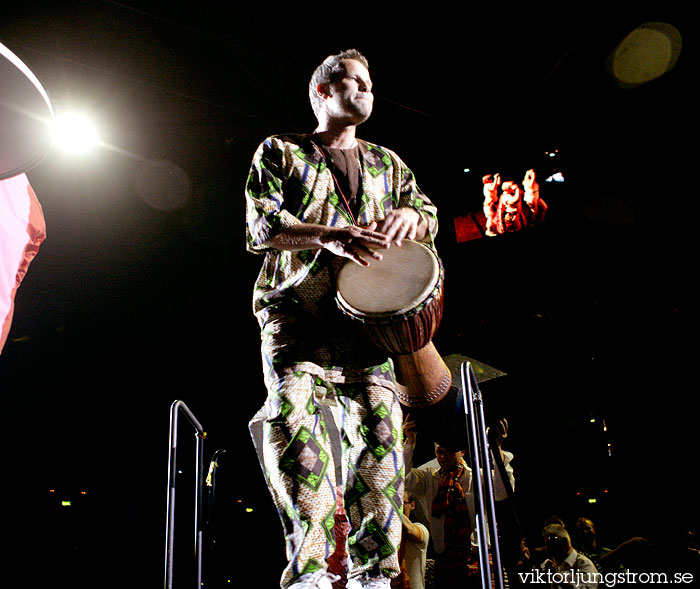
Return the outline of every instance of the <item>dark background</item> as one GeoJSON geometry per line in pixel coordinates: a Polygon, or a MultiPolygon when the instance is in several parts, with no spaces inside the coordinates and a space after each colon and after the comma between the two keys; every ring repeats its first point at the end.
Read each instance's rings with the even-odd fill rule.
{"type": "MultiPolygon", "coordinates": [[[[82,108],[99,121],[105,146],[78,160],[53,151],[27,174],[46,214],[48,236],[19,290],[13,328],[0,360],[3,407],[1,487],[11,545],[4,568],[35,587],[69,578],[75,586],[150,586],[163,582],[169,413],[173,400],[183,400],[204,426],[206,460],[223,448],[213,534],[226,557],[211,557],[226,579],[257,570],[263,585],[274,586],[282,565],[281,529],[266,491],[246,426],[263,401],[257,326],[251,311],[252,286],[262,259],[245,251],[243,186],[254,149],[269,133],[312,131],[314,122],[307,98],[307,78],[325,56],[353,46],[367,55],[375,87],[375,113],[359,135],[398,151],[440,211],[439,247],[445,266],[445,316],[435,344],[443,354],[463,354],[508,374],[482,385],[489,419],[508,417],[520,520],[535,543],[543,519],[554,512],[571,524],[579,514],[592,516],[607,546],[639,534],[660,543],[697,524],[695,481],[696,219],[698,207],[690,166],[698,152],[693,87],[697,64],[696,36],[688,15],[670,5],[615,14],[591,6],[514,11],[467,7],[459,14],[438,2],[429,11],[384,5],[355,7],[336,14],[319,7],[261,5],[244,10],[224,2],[178,8],[156,2],[26,2],[7,9],[0,24],[0,40],[29,66],[48,92],[55,109],[82,108]],[[452,219],[480,209],[482,174],[498,171],[517,182],[528,168],[536,168],[551,213],[538,231],[457,243],[452,219]],[[675,69],[637,88],[620,89],[605,68],[616,45],[639,24],[658,21],[676,26],[684,43],[675,69]],[[187,200],[175,210],[147,200],[140,189],[147,172],[165,172],[151,184],[187,200]],[[542,182],[555,166],[565,172],[564,184],[542,182]],[[556,161],[545,154],[558,148],[556,161]]],[[[190,518],[192,428],[185,423],[180,434],[183,470],[178,517],[190,518]]],[[[192,552],[187,520],[176,528],[186,538],[176,560],[184,563],[192,552]]]]}

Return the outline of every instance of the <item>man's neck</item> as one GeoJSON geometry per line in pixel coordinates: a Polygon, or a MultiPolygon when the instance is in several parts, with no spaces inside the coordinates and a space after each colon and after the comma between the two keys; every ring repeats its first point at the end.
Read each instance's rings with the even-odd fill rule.
{"type": "Polygon", "coordinates": [[[456,472],[461,468],[462,464],[462,463],[454,465],[447,467],[440,467],[441,471],[445,473],[451,473],[456,472]]]}
{"type": "Polygon", "coordinates": [[[349,149],[357,146],[356,137],[356,128],[354,125],[350,126],[335,127],[329,126],[319,126],[314,132],[314,134],[324,146],[334,149],[349,149]]]}

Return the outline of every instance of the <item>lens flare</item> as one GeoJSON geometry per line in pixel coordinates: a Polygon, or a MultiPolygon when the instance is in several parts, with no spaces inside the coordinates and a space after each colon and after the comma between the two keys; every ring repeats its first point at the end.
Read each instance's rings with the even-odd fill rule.
{"type": "Polygon", "coordinates": [[[86,152],[98,144],[99,140],[97,130],[92,120],[86,116],[78,113],[66,113],[56,117],[53,122],[53,136],[54,144],[60,149],[65,152],[74,154],[86,152]]]}

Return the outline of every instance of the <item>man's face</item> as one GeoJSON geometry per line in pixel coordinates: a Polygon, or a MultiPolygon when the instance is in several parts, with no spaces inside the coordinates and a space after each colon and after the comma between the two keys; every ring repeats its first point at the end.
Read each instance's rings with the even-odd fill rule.
{"type": "Polygon", "coordinates": [[[520,198],[521,192],[520,188],[515,182],[508,181],[502,184],[502,189],[503,195],[507,198],[512,201],[516,201],[520,198]]]}
{"type": "Polygon", "coordinates": [[[330,83],[328,88],[329,96],[325,101],[326,109],[331,118],[341,119],[351,124],[357,125],[367,120],[371,114],[373,105],[372,84],[368,70],[359,62],[353,59],[347,59],[343,61],[345,68],[345,72],[339,75],[338,79],[330,83]]]}
{"type": "Polygon", "coordinates": [[[464,451],[454,452],[436,444],[435,452],[438,463],[443,470],[455,470],[461,463],[464,455],[464,451]]]}
{"type": "Polygon", "coordinates": [[[404,492],[403,503],[403,513],[408,517],[415,508],[415,502],[413,501],[408,493],[404,492]]]}
{"type": "Polygon", "coordinates": [[[547,555],[555,560],[560,561],[564,559],[568,555],[569,547],[567,540],[553,534],[548,534],[543,537],[547,555]]]}
{"type": "Polygon", "coordinates": [[[591,543],[595,540],[595,531],[593,523],[589,520],[580,520],[577,524],[577,531],[579,534],[586,542],[591,543]]]}

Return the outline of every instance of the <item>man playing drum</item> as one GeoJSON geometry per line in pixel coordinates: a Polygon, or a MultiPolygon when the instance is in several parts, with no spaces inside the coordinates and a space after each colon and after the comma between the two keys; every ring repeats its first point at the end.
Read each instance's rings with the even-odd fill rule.
{"type": "Polygon", "coordinates": [[[382,250],[400,246],[403,239],[432,242],[437,231],[436,208],[417,186],[413,174],[393,151],[356,138],[356,127],[370,116],[373,104],[372,85],[366,59],[354,49],[327,58],[314,72],[309,86],[310,98],[319,125],[311,135],[280,135],[267,138],[256,151],[246,186],[247,250],[266,255],[254,289],[253,308],[261,328],[263,369],[268,395],[264,405],[249,424],[273,500],[282,518],[289,562],[282,575],[281,587],[330,587],[336,576],[327,570],[327,560],[335,548],[333,524],[336,507],[336,485],[344,489],[345,510],[351,526],[347,545],[350,558],[348,588],[389,587],[389,580],[400,572],[397,551],[400,544],[404,470],[401,433],[402,415],[397,397],[393,365],[387,354],[356,334],[340,311],[335,301],[337,273],[348,260],[364,266],[382,258],[382,250]]]}

